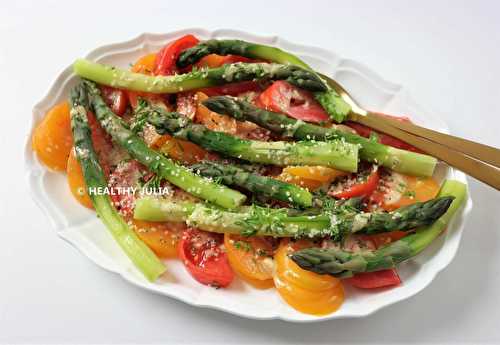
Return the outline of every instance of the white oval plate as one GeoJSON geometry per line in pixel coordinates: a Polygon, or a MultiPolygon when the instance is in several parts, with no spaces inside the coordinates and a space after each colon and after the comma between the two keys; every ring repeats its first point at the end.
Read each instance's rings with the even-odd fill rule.
{"type": "MultiPolygon", "coordinates": [[[[472,202],[468,198],[466,205],[450,225],[447,232],[416,258],[400,265],[398,270],[404,283],[399,287],[371,293],[346,287],[346,301],[336,313],[321,317],[311,316],[297,312],[281,300],[276,290],[258,290],[237,279],[229,288],[217,290],[200,284],[192,279],[178,260],[167,260],[168,271],[158,282],[150,283],[137,271],[92,212],[80,206],[70,194],[64,174],[49,171],[40,164],[31,149],[31,134],[25,149],[26,167],[31,194],[38,205],[49,218],[57,234],[101,267],[121,275],[127,281],[150,291],[166,295],[196,306],[217,309],[244,317],[256,319],[280,319],[288,321],[303,322],[366,316],[384,307],[414,295],[426,287],[438,273],[450,263],[456,253],[466,218],[472,207],[472,202]]],[[[126,68],[140,56],[159,50],[165,43],[190,32],[203,40],[214,38],[237,38],[276,46],[298,55],[319,71],[336,79],[365,107],[387,113],[408,115],[417,123],[446,132],[446,124],[417,105],[402,86],[385,80],[358,62],[343,58],[324,49],[294,44],[275,36],[265,37],[234,30],[218,30],[213,32],[202,29],[187,29],[166,34],[143,34],[129,41],[99,47],[87,55],[88,59],[126,68]]],[[[33,108],[32,127],[36,125],[51,107],[67,98],[70,89],[78,80],[69,66],[59,75],[44,98],[33,108]]],[[[440,182],[445,177],[459,180],[466,183],[465,174],[440,164],[435,175],[440,182]]]]}

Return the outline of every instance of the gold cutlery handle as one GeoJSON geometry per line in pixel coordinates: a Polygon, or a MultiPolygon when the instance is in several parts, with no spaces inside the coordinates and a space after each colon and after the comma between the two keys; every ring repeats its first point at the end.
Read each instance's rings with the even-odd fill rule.
{"type": "Polygon", "coordinates": [[[370,112],[366,115],[385,122],[404,131],[437,143],[448,147],[452,149],[463,153],[471,157],[500,168],[500,149],[458,137],[442,133],[407,122],[399,121],[374,112],[370,112]]]}
{"type": "Polygon", "coordinates": [[[382,115],[370,113],[367,115],[353,115],[352,120],[395,137],[406,142],[439,159],[500,191],[500,170],[491,165],[498,165],[500,161],[499,154],[500,150],[484,145],[456,137],[450,136],[421,127],[418,127],[424,130],[418,130],[421,136],[413,134],[409,131],[405,131],[402,127],[406,127],[410,130],[414,130],[415,125],[407,126],[410,123],[406,123],[396,120],[388,119],[382,115]],[[492,163],[486,164],[480,157],[487,158],[484,160],[492,163]],[[440,142],[444,135],[446,144],[440,142]],[[462,150],[469,151],[470,155],[463,153],[462,150]],[[431,133],[431,138],[427,137],[426,133],[431,133]],[[462,139],[466,142],[464,145],[462,139]],[[479,155],[475,154],[480,151],[479,155]]]}

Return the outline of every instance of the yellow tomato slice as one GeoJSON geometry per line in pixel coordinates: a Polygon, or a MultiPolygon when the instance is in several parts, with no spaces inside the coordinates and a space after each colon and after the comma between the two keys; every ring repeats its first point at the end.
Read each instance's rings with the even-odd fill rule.
{"type": "Polygon", "coordinates": [[[68,184],[71,192],[77,201],[84,206],[88,208],[93,209],[93,205],[90,198],[88,194],[81,167],[76,158],[75,154],[74,149],[72,149],[68,159],[67,166],[67,174],[68,184]]]}
{"type": "Polygon", "coordinates": [[[385,183],[383,194],[383,208],[389,211],[418,202],[423,202],[435,198],[439,190],[439,184],[431,177],[425,178],[405,175],[397,173],[392,173],[389,178],[385,183]]]}
{"type": "Polygon", "coordinates": [[[297,310],[306,313],[316,315],[323,315],[331,313],[337,310],[343,302],[344,298],[344,293],[342,284],[338,279],[327,275],[321,275],[311,272],[302,269],[289,258],[290,253],[299,248],[304,248],[311,245],[306,241],[301,241],[293,244],[285,240],[280,246],[275,255],[275,263],[276,267],[274,277],[275,286],[280,294],[287,303],[297,310]]]}
{"type": "Polygon", "coordinates": [[[347,175],[349,173],[323,166],[288,166],[283,169],[283,172],[297,177],[306,179],[311,180],[319,181],[323,183],[328,183],[333,181],[338,177],[347,175]]]}
{"type": "Polygon", "coordinates": [[[321,292],[311,291],[290,283],[276,274],[275,279],[275,286],[281,297],[291,306],[295,309],[301,312],[314,315],[327,315],[337,310],[342,305],[344,298],[344,293],[342,285],[338,284],[335,288],[321,292]]]}
{"type": "MultiPolygon", "coordinates": [[[[277,272],[288,281],[298,286],[308,290],[318,292],[328,290],[333,288],[340,283],[338,279],[327,275],[319,275],[313,272],[307,271],[302,269],[296,264],[285,255],[278,255],[276,260],[277,272]]],[[[279,249],[283,251],[287,249],[279,249]]]]}
{"type": "Polygon", "coordinates": [[[297,185],[312,191],[316,190],[324,184],[329,183],[336,179],[338,177],[346,175],[348,173],[327,167],[317,166],[289,166],[284,168],[281,174],[276,177],[278,179],[285,182],[297,185]]]}
{"type": "Polygon", "coordinates": [[[131,70],[132,72],[145,74],[150,75],[153,73],[155,62],[156,57],[156,53],[152,53],[141,57],[137,61],[132,67],[131,70]]]}
{"type": "Polygon", "coordinates": [[[184,224],[180,223],[156,222],[143,221],[134,219],[129,223],[141,240],[149,247],[161,258],[177,258],[177,247],[182,235],[182,232],[185,228],[184,224]]]}
{"type": "Polygon", "coordinates": [[[291,244],[290,243],[281,245],[275,257],[276,261],[277,270],[289,281],[308,290],[321,291],[327,290],[333,288],[340,283],[340,280],[328,275],[319,275],[313,272],[304,270],[291,260],[288,255],[292,253],[295,250],[312,247],[311,241],[301,240],[291,244]]]}
{"type": "Polygon", "coordinates": [[[66,170],[68,159],[72,146],[72,137],[70,121],[70,108],[68,102],[65,101],[55,106],[49,110],[40,124],[35,129],[32,138],[32,147],[41,162],[51,169],[58,171],[62,171],[66,170]]]}
{"type": "Polygon", "coordinates": [[[269,241],[262,237],[246,237],[235,235],[225,234],[224,239],[224,244],[228,257],[229,263],[236,273],[244,280],[248,282],[255,287],[260,288],[269,288],[274,286],[273,277],[273,271],[274,265],[272,257],[273,251],[272,245],[269,241]]]}
{"type": "Polygon", "coordinates": [[[294,184],[307,189],[311,191],[313,191],[317,189],[323,185],[322,181],[308,179],[289,174],[285,172],[282,172],[281,174],[275,177],[275,178],[279,180],[287,183],[294,184]]]}

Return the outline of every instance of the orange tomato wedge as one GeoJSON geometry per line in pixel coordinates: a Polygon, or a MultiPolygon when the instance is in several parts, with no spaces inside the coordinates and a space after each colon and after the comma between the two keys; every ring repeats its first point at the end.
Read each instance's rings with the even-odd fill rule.
{"type": "Polygon", "coordinates": [[[289,258],[289,254],[299,248],[304,248],[312,245],[307,241],[301,241],[294,243],[284,240],[280,246],[274,257],[276,266],[274,278],[275,285],[282,298],[291,306],[295,309],[301,312],[314,315],[324,315],[329,314],[337,310],[343,302],[344,298],[344,292],[342,284],[339,279],[333,277],[328,275],[321,275],[311,272],[302,269],[289,258]]]}
{"type": "Polygon", "coordinates": [[[273,272],[274,264],[271,256],[273,252],[272,244],[263,237],[245,237],[237,235],[224,234],[224,244],[228,257],[229,262],[234,271],[244,280],[256,288],[263,289],[269,288],[274,286],[273,277],[273,272]]]}
{"type": "Polygon", "coordinates": [[[215,112],[211,111],[201,103],[209,97],[204,92],[195,92],[196,111],[194,117],[195,122],[202,124],[211,130],[222,132],[237,136],[241,138],[265,140],[266,134],[265,130],[250,122],[244,122],[238,121],[233,118],[226,115],[222,115],[215,112]]]}
{"type": "Polygon", "coordinates": [[[158,134],[154,127],[148,124],[144,126],[143,131],[143,138],[146,144],[150,147],[154,149],[158,149],[172,137],[168,135],[162,135],[158,134]]]}
{"type": "Polygon", "coordinates": [[[70,108],[68,102],[65,101],[55,106],[49,110],[40,124],[35,129],[32,138],[32,147],[41,162],[48,167],[57,171],[65,171],[72,146],[72,135],[70,121],[70,108]]]}
{"type": "Polygon", "coordinates": [[[130,224],[133,229],[141,240],[149,247],[161,258],[176,258],[178,251],[178,244],[182,236],[182,232],[185,228],[185,225],[181,223],[153,222],[132,219],[130,224]]]}
{"type": "Polygon", "coordinates": [[[215,131],[223,132],[231,134],[236,134],[237,130],[237,121],[234,119],[226,115],[221,115],[217,113],[211,111],[200,103],[208,98],[208,96],[200,91],[195,94],[195,98],[197,105],[196,113],[194,118],[195,122],[205,125],[209,129],[215,131]]]}
{"type": "Polygon", "coordinates": [[[72,149],[68,159],[67,166],[67,175],[68,183],[71,193],[80,204],[90,209],[93,209],[93,205],[91,200],[88,194],[81,167],[78,161],[77,161],[74,149],[72,149]]]}
{"type": "Polygon", "coordinates": [[[197,66],[201,67],[210,68],[214,68],[219,67],[223,64],[225,60],[225,56],[214,54],[210,54],[205,56],[197,63],[197,66]]]}
{"type": "Polygon", "coordinates": [[[159,146],[159,151],[164,153],[171,158],[177,161],[181,162],[185,164],[193,164],[198,162],[202,160],[212,160],[217,156],[205,150],[201,147],[191,142],[179,139],[177,139],[167,135],[163,135],[159,141],[162,144],[155,143],[155,146],[159,146]]]}

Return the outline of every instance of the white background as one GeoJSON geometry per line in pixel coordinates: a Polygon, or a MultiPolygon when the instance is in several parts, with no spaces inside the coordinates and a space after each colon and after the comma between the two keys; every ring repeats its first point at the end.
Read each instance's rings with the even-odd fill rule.
{"type": "Polygon", "coordinates": [[[275,34],[294,42],[323,47],[362,62],[389,80],[407,85],[419,103],[443,116],[454,134],[500,147],[500,7],[496,1],[356,1],[228,1],[226,5],[221,1],[126,1],[110,2],[81,0],[77,2],[0,2],[0,146],[2,191],[0,203],[0,343],[216,343],[220,344],[287,343],[415,343],[500,342],[500,193],[471,179],[472,198],[475,204],[458,253],[451,265],[424,291],[411,299],[385,309],[367,318],[325,322],[316,324],[289,324],[278,321],[252,321],[214,311],[197,309],[172,300],[145,292],[122,281],[118,276],[101,270],[56,236],[48,222],[28,196],[24,178],[23,153],[32,107],[45,93],[57,74],[66,66],[99,45],[129,39],[142,32],[166,32],[188,27],[233,28],[266,35],[275,34]]]}

